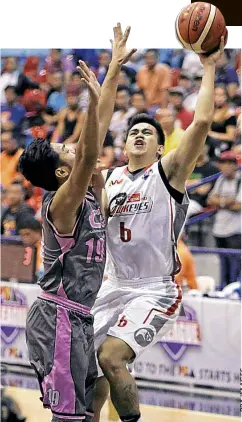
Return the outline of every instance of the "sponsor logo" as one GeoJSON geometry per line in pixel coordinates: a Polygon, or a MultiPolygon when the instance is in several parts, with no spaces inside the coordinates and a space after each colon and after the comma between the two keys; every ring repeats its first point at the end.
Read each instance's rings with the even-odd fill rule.
{"type": "Polygon", "coordinates": [[[144,174],[143,177],[144,180],[147,180],[150,175],[153,174],[153,169],[147,169],[144,174]]]}
{"type": "Polygon", "coordinates": [[[197,16],[196,14],[193,25],[192,30],[196,32],[198,29],[201,21],[203,17],[203,12],[205,11],[205,7],[203,5],[202,8],[201,6],[197,12],[197,16]]]}
{"type": "Polygon", "coordinates": [[[151,198],[147,196],[144,196],[139,192],[129,195],[125,193],[121,193],[115,196],[111,201],[109,207],[109,217],[116,216],[122,216],[135,214],[146,213],[150,212],[153,206],[153,202],[151,198]]]}
{"type": "Polygon", "coordinates": [[[125,179],[122,179],[118,180],[111,180],[109,184],[109,187],[112,186],[121,184],[124,180],[125,179]]]}
{"type": "Polygon", "coordinates": [[[155,335],[154,331],[150,328],[141,328],[137,330],[136,330],[134,334],[134,338],[135,340],[140,346],[145,347],[149,345],[153,340],[155,335]]]}
{"type": "Polygon", "coordinates": [[[26,323],[27,312],[28,310],[26,296],[17,289],[7,286],[2,286],[0,289],[1,313],[1,337],[5,344],[11,344],[15,340],[19,333],[21,329],[25,329],[26,323]]]}
{"type": "Polygon", "coordinates": [[[159,342],[163,348],[170,358],[174,361],[179,361],[189,347],[201,347],[201,340],[200,327],[197,319],[195,310],[189,306],[183,304],[185,315],[179,317],[174,325],[170,331],[163,337],[161,342],[159,342]]]}

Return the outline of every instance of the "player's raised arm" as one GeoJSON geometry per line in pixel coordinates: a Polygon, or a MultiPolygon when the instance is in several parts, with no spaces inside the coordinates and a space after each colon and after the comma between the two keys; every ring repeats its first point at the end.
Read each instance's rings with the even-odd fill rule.
{"type": "MultiPolygon", "coordinates": [[[[99,126],[100,130],[99,134],[101,147],[102,146],[106,136],[111,120],[113,114],[116,97],[116,93],[118,84],[119,75],[121,68],[121,66],[127,62],[136,50],[137,49],[127,49],[126,44],[130,33],[131,27],[129,26],[125,29],[124,35],[120,24],[119,22],[113,29],[114,33],[114,40],[111,40],[112,46],[112,57],[107,74],[101,88],[101,94],[99,102],[99,126]]],[[[84,62],[80,62],[79,72],[83,75],[87,74],[90,78],[93,73],[87,66],[84,62]]]]}
{"type": "Polygon", "coordinates": [[[75,224],[77,211],[86,193],[99,153],[100,148],[99,139],[99,120],[98,105],[100,93],[94,80],[87,75],[82,75],[83,81],[87,86],[89,94],[89,104],[84,124],[76,149],[75,159],[73,165],[69,178],[60,186],[55,195],[50,207],[51,218],[55,226],[60,233],[68,233],[72,231],[75,224]]]}
{"type": "Polygon", "coordinates": [[[194,169],[197,159],[203,148],[210,127],[213,119],[214,111],[214,84],[216,63],[223,52],[224,46],[224,40],[222,37],[220,48],[220,50],[208,57],[201,55],[199,56],[204,67],[204,73],[201,86],[199,93],[195,111],[194,119],[192,123],[185,132],[178,147],[162,158],[162,164],[165,172],[173,187],[180,191],[184,191],[184,184],[194,169]]]}

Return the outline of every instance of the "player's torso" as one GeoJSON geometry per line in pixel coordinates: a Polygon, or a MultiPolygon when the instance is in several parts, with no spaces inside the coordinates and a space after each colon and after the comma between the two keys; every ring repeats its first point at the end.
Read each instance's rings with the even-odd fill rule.
{"type": "Polygon", "coordinates": [[[162,180],[158,170],[158,164],[156,162],[150,167],[133,176],[127,171],[126,167],[118,168],[113,171],[106,184],[106,190],[108,198],[109,208],[109,215],[107,229],[107,258],[106,271],[107,275],[126,280],[162,277],[171,275],[173,267],[171,227],[173,215],[174,201],[170,196],[162,180]]]}
{"type": "Polygon", "coordinates": [[[81,303],[91,307],[93,304],[102,281],[105,262],[105,223],[98,204],[93,196],[88,193],[79,212],[75,228],[71,234],[67,236],[58,235],[47,219],[43,219],[43,235],[44,245],[43,249],[44,255],[45,274],[40,281],[40,285],[45,291],[63,296],[73,301],[81,303]]]}

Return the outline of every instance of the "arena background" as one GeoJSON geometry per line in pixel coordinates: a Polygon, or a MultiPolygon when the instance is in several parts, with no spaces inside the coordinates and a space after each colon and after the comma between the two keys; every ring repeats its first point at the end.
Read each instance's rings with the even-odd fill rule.
{"type": "MultiPolygon", "coordinates": [[[[174,330],[148,354],[141,356],[134,367],[134,374],[139,381],[141,403],[153,406],[152,410],[144,406],[144,420],[191,420],[213,419],[222,420],[225,414],[228,420],[239,416],[240,316],[240,248],[217,248],[212,232],[217,211],[210,207],[201,186],[206,186],[210,192],[220,174],[220,164],[218,160],[222,153],[229,151],[229,158],[236,159],[239,175],[241,138],[240,129],[240,86],[241,52],[236,49],[228,49],[216,77],[217,96],[224,99],[224,115],[215,116],[214,125],[222,131],[213,131],[213,136],[209,136],[200,164],[187,185],[194,205],[183,236],[180,252],[183,257],[186,273],[180,276],[179,282],[183,285],[185,317],[180,318],[174,330]],[[220,133],[234,137],[226,142],[219,140],[220,133]],[[224,95],[225,90],[229,95],[227,100],[224,95]]],[[[1,188],[2,192],[1,249],[2,273],[1,296],[1,330],[2,386],[6,387],[3,394],[10,395],[16,399],[27,421],[48,421],[48,412],[42,413],[38,400],[37,383],[28,368],[27,352],[24,340],[24,324],[27,310],[39,291],[35,281],[43,272],[39,248],[39,228],[41,199],[43,192],[30,186],[15,172],[10,174],[13,152],[21,153],[21,149],[36,136],[63,139],[60,109],[68,103],[77,101],[84,113],[88,97],[74,72],[77,59],[81,58],[89,62],[102,84],[110,56],[108,50],[77,50],[67,49],[59,52],[47,50],[6,50],[2,51],[1,91],[2,154],[1,188]],[[7,207],[21,203],[24,194],[24,223],[13,218],[7,207]],[[17,95],[15,104],[5,104],[6,94],[4,88],[10,85],[18,89],[7,88],[12,96],[17,95]],[[13,150],[6,154],[6,145],[13,150]],[[30,235],[26,240],[26,228],[30,235]],[[58,55],[58,69],[55,62],[58,55]]],[[[120,88],[117,97],[117,110],[110,127],[102,157],[103,163],[108,166],[123,164],[123,136],[129,117],[140,108],[146,108],[165,124],[170,135],[167,141],[167,149],[176,143],[192,117],[202,71],[196,55],[183,50],[165,49],[150,52],[140,49],[136,56],[136,60],[124,67],[120,77],[120,88]],[[139,84],[142,84],[142,67],[147,60],[147,55],[161,65],[166,76],[169,92],[162,105],[162,110],[154,104],[147,104],[147,93],[140,93],[139,84]]],[[[115,419],[116,415],[112,408],[106,410],[106,418],[115,419]]],[[[69,134],[74,144],[76,140],[69,134]]]]}

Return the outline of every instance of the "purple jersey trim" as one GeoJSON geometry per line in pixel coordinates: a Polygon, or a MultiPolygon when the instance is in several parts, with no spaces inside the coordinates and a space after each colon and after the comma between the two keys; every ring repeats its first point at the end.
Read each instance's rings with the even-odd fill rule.
{"type": "Polygon", "coordinates": [[[45,292],[46,291],[42,291],[40,295],[38,297],[41,299],[48,300],[57,304],[58,305],[63,306],[69,310],[72,310],[83,314],[86,315],[90,314],[90,308],[86,306],[70,300],[66,298],[58,296],[54,294],[45,292]]]}
{"type": "Polygon", "coordinates": [[[43,401],[43,405],[49,405],[54,412],[61,413],[67,413],[70,415],[75,415],[75,403],[76,399],[74,382],[71,373],[70,361],[71,345],[71,324],[69,319],[68,310],[61,307],[57,307],[57,317],[55,346],[54,357],[54,363],[51,371],[44,379],[42,386],[44,394],[43,401]],[[58,399],[54,402],[50,403],[50,397],[53,391],[58,395],[58,399]]]}

